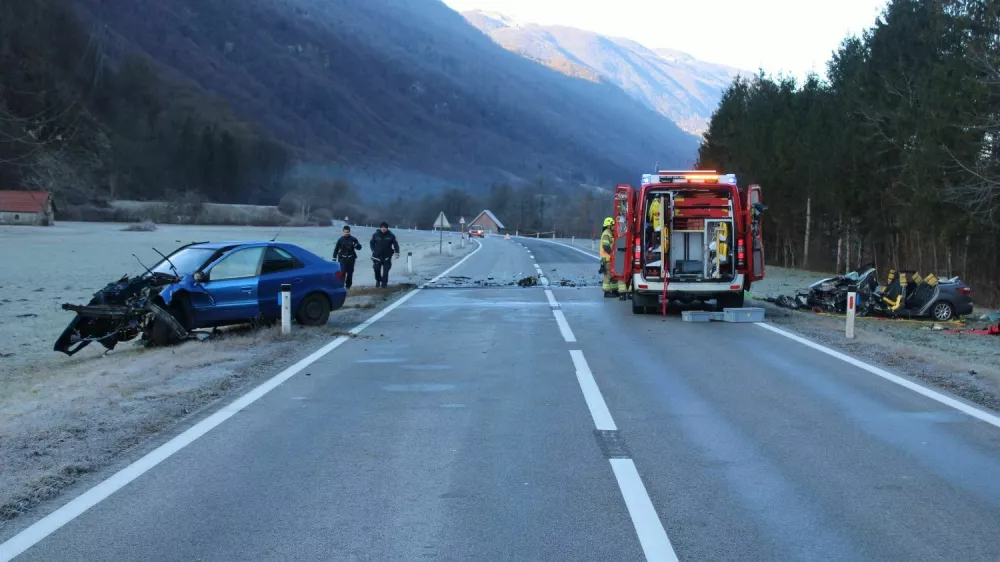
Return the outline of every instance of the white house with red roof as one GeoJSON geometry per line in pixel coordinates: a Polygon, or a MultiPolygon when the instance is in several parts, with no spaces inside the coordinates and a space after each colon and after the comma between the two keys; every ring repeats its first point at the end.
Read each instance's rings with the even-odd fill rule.
{"type": "Polygon", "coordinates": [[[55,208],[50,193],[43,191],[22,191],[0,190],[0,225],[24,225],[47,226],[54,224],[54,216],[55,208]]]}

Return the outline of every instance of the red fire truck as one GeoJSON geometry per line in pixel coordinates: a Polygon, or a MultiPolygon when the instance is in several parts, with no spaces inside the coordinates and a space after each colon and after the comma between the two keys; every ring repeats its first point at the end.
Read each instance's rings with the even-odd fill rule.
{"type": "Polygon", "coordinates": [[[739,188],[734,174],[720,174],[713,171],[661,171],[654,174],[644,174],[639,189],[622,183],[616,186],[614,198],[615,246],[611,261],[612,275],[630,288],[633,313],[666,312],[667,301],[674,300],[685,303],[716,300],[716,309],[743,307],[745,290],[765,276],[764,254],[760,216],[765,209],[760,185],[751,185],[744,189],[739,188]]]}

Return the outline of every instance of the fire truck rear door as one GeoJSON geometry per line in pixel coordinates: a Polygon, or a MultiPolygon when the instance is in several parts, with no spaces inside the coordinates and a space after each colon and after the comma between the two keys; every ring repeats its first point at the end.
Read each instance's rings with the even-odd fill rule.
{"type": "Polygon", "coordinates": [[[623,279],[629,274],[628,263],[629,265],[628,245],[629,221],[632,215],[633,198],[632,187],[626,184],[618,184],[615,190],[613,216],[615,223],[613,228],[614,240],[614,249],[611,259],[611,268],[613,277],[617,279],[623,279]]]}
{"type": "Polygon", "coordinates": [[[746,192],[746,211],[747,236],[746,245],[750,252],[748,268],[751,281],[758,281],[764,278],[766,266],[762,233],[762,216],[755,217],[753,206],[756,203],[762,203],[762,188],[758,185],[750,185],[746,192]]]}

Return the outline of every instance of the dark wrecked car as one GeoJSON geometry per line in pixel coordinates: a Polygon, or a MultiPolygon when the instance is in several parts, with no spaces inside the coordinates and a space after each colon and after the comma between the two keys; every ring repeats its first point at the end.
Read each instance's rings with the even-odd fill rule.
{"type": "Polygon", "coordinates": [[[134,277],[125,276],[98,291],[87,305],[63,304],[61,308],[78,313],[54,345],[54,350],[73,355],[91,343],[98,342],[110,351],[120,342],[130,341],[140,335],[150,344],[163,345],[187,338],[189,332],[195,329],[241,324],[255,321],[272,322],[280,319],[279,293],[282,284],[291,285],[291,309],[297,322],[306,325],[325,325],[331,313],[343,305],[346,298],[342,272],[338,263],[326,260],[296,245],[277,242],[234,242],[230,243],[196,243],[181,247],[142,274],[134,277]]]}
{"type": "Polygon", "coordinates": [[[857,272],[819,280],[809,286],[809,290],[792,298],[782,296],[775,300],[776,304],[791,308],[805,308],[830,312],[845,313],[847,306],[847,294],[853,285],[857,291],[857,314],[891,317],[916,318],[928,317],[940,321],[946,321],[958,316],[970,315],[973,310],[970,288],[957,277],[940,281],[933,273],[923,277],[913,271],[900,271],[890,270],[885,287],[879,285],[875,268],[870,267],[857,272]]]}

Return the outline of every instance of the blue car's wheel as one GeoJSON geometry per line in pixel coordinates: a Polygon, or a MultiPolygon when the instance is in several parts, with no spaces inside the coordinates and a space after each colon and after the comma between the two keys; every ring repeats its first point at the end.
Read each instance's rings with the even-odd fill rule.
{"type": "Polygon", "coordinates": [[[296,319],[300,324],[308,326],[321,326],[327,324],[330,316],[331,309],[329,301],[327,297],[320,293],[313,293],[306,296],[299,305],[296,315],[296,319]]]}

